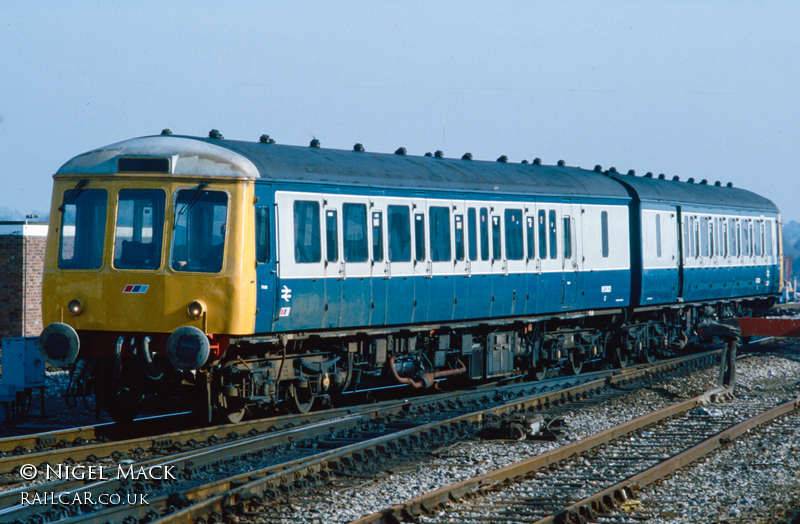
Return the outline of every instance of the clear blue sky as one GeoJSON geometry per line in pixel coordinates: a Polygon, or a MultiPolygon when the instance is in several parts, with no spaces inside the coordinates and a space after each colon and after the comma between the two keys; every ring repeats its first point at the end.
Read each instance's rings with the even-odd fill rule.
{"type": "Polygon", "coordinates": [[[513,162],[540,157],[544,163],[608,167],[719,181],[759,192],[780,206],[785,221],[800,220],[798,174],[800,163],[800,1],[472,2],[468,1],[414,2],[199,2],[195,1],[69,2],[0,0],[0,206],[25,212],[49,210],[51,175],[69,158],[102,145],[171,128],[177,134],[205,136],[214,127],[231,139],[256,140],[265,132],[283,144],[306,145],[315,136],[326,147],[349,149],[359,141],[370,151],[391,152],[403,145],[411,155],[442,149],[448,158],[471,151],[476,159],[494,160],[504,153],[513,162]]]}

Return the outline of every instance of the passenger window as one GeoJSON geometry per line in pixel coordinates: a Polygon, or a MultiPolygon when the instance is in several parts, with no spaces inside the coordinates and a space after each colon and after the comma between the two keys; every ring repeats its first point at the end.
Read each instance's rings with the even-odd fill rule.
{"type": "Polygon", "coordinates": [[[755,256],[761,256],[763,252],[762,240],[763,236],[762,234],[763,222],[759,221],[755,221],[754,226],[753,233],[754,252],[755,256]]]}
{"type": "Polygon", "coordinates": [[[367,209],[365,204],[345,203],[342,208],[343,214],[343,229],[344,261],[353,263],[364,262],[368,261],[367,215],[367,209]]]}
{"type": "Polygon", "coordinates": [[[662,255],[661,238],[661,225],[660,214],[655,214],[655,222],[656,244],[656,254],[659,259],[662,255]]]}
{"type": "Polygon", "coordinates": [[[547,234],[546,213],[543,209],[538,212],[539,228],[539,258],[543,259],[547,259],[547,234]]]}
{"type": "Polygon", "coordinates": [[[321,257],[319,202],[310,201],[294,201],[295,261],[299,263],[312,263],[319,262],[321,257]]]}
{"type": "Polygon", "coordinates": [[[690,219],[690,225],[691,223],[693,233],[692,240],[692,256],[697,258],[699,254],[700,234],[700,230],[699,223],[696,216],[690,219]]]}
{"type": "Polygon", "coordinates": [[[716,236],[715,221],[714,219],[710,219],[708,223],[709,231],[709,252],[710,256],[715,256],[717,253],[716,248],[717,248],[715,240],[716,236]]]}
{"type": "Polygon", "coordinates": [[[524,255],[523,244],[522,211],[515,209],[509,209],[505,211],[505,228],[506,258],[509,260],[522,260],[524,255]]]}
{"type": "Polygon", "coordinates": [[[602,210],[601,215],[601,243],[602,257],[607,258],[609,255],[609,242],[608,219],[608,212],[602,210]]]}
{"type": "Polygon", "coordinates": [[[726,219],[722,218],[720,221],[721,226],[720,239],[720,243],[721,253],[723,257],[727,257],[729,252],[728,237],[728,224],[726,219]]]}
{"type": "Polygon", "coordinates": [[[557,231],[556,214],[555,210],[549,210],[549,233],[550,241],[549,239],[550,249],[550,259],[556,259],[558,255],[557,252],[557,231]]]}
{"type": "Polygon", "coordinates": [[[259,263],[265,263],[270,261],[270,244],[271,236],[269,207],[255,207],[256,227],[255,226],[256,243],[256,261],[259,263]]]}
{"type": "Polygon", "coordinates": [[[500,216],[492,216],[492,260],[500,260],[502,256],[501,241],[501,235],[500,216]]]}
{"type": "Polygon", "coordinates": [[[224,246],[226,234],[228,194],[221,191],[204,191],[200,187],[177,191],[175,205],[171,265],[172,269],[176,271],[216,273],[222,270],[224,246]]]}
{"type": "Polygon", "coordinates": [[[431,260],[436,262],[451,261],[451,255],[450,215],[448,207],[431,207],[429,211],[430,217],[430,234],[431,260]]]}
{"type": "Polygon", "coordinates": [[[766,234],[766,256],[772,256],[773,254],[772,225],[772,221],[767,221],[765,230],[766,234]]]}
{"type": "Polygon", "coordinates": [[[737,237],[737,220],[732,218],[728,219],[729,246],[729,252],[732,257],[737,257],[739,253],[738,254],[737,237]]]}
{"type": "Polygon", "coordinates": [[[700,253],[702,257],[709,257],[708,232],[708,217],[700,217],[700,232],[699,237],[700,253]]]}
{"type": "Polygon", "coordinates": [[[78,189],[65,191],[63,205],[58,209],[62,212],[61,235],[59,257],[59,269],[97,269],[101,267],[104,247],[107,200],[107,190],[95,189],[78,189]]]}
{"type": "Polygon", "coordinates": [[[387,216],[389,232],[389,262],[409,262],[411,258],[410,214],[408,206],[403,206],[389,205],[387,212],[387,216]]]}
{"type": "Polygon", "coordinates": [[[564,259],[571,259],[572,255],[572,249],[571,226],[571,220],[570,216],[564,216],[562,220],[563,220],[563,230],[564,252],[564,259]]]}
{"type": "Polygon", "coordinates": [[[533,260],[535,257],[535,237],[534,232],[535,228],[534,221],[534,217],[528,216],[526,219],[526,233],[527,251],[526,255],[528,260],[533,260]]]}
{"type": "Polygon", "coordinates": [[[338,262],[338,211],[334,209],[326,210],[326,262],[338,262]]]}
{"type": "Polygon", "coordinates": [[[375,262],[379,262],[383,261],[383,250],[382,227],[382,212],[372,212],[372,216],[373,260],[375,262]]]}
{"type": "Polygon", "coordinates": [[[460,261],[464,261],[464,232],[463,215],[454,215],[454,222],[455,230],[454,228],[455,248],[455,260],[460,261]]]}
{"type": "Polygon", "coordinates": [[[488,213],[488,208],[480,208],[480,225],[481,247],[481,260],[485,261],[489,260],[489,236],[488,213]]]}
{"type": "Polygon", "coordinates": [[[118,269],[151,270],[158,269],[161,264],[162,242],[166,193],[162,190],[140,189],[141,190],[124,189],[119,191],[115,232],[114,255],[113,266],[118,269]]]}
{"type": "Polygon", "coordinates": [[[426,260],[425,243],[425,233],[424,214],[420,213],[415,214],[415,261],[421,262],[426,260]]]}
{"type": "Polygon", "coordinates": [[[742,233],[741,239],[742,245],[742,254],[745,256],[750,256],[751,251],[750,248],[749,231],[750,227],[749,224],[749,220],[743,220],[741,229],[742,233]]]}
{"type": "Polygon", "coordinates": [[[476,208],[468,208],[468,228],[469,260],[474,261],[478,260],[477,241],[477,231],[476,208]]]}

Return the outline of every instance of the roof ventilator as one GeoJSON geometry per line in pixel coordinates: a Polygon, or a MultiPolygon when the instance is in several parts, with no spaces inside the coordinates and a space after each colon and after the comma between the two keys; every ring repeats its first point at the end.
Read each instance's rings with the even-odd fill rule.
{"type": "Polygon", "coordinates": [[[559,160],[557,163],[558,166],[560,166],[564,167],[566,165],[564,160],[559,160]]]}
{"type": "Polygon", "coordinates": [[[353,151],[358,152],[364,152],[365,150],[364,146],[360,143],[356,143],[353,147],[353,151]]]}
{"type": "Polygon", "coordinates": [[[313,138],[310,143],[309,146],[309,147],[314,148],[320,148],[321,146],[321,144],[319,140],[315,138],[313,138]]]}
{"type": "Polygon", "coordinates": [[[444,156],[442,151],[440,150],[436,150],[434,153],[434,157],[437,158],[443,158],[444,156]]]}
{"type": "Polygon", "coordinates": [[[463,161],[464,160],[472,160],[473,158],[472,154],[468,152],[461,157],[463,161]]]}
{"type": "Polygon", "coordinates": [[[497,162],[503,163],[507,163],[508,161],[508,157],[505,155],[501,155],[497,160],[497,162]]]}
{"type": "Polygon", "coordinates": [[[262,134],[260,137],[259,141],[260,143],[269,144],[274,144],[275,140],[270,137],[270,136],[266,134],[262,134]]]}
{"type": "Polygon", "coordinates": [[[541,165],[542,162],[540,158],[539,159],[538,157],[534,159],[533,162],[534,165],[541,165]]]}
{"type": "Polygon", "coordinates": [[[224,139],[224,136],[216,129],[212,129],[209,133],[209,138],[216,139],[224,139]]]}
{"type": "Polygon", "coordinates": [[[161,131],[161,135],[166,136],[171,135],[173,134],[171,130],[168,128],[166,128],[161,131]]]}
{"type": "Polygon", "coordinates": [[[401,147],[397,149],[394,154],[399,155],[407,155],[407,151],[405,147],[401,147]]]}

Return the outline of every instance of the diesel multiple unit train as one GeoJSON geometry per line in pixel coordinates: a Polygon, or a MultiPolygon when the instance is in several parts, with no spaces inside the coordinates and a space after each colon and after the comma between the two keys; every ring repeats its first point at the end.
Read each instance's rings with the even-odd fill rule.
{"type": "Polygon", "coordinates": [[[359,143],[351,150],[278,145],[265,134],[258,142],[226,140],[215,130],[206,138],[176,136],[165,130],[161,135],[131,139],[85,153],[64,164],[55,175],[44,275],[42,353],[50,364],[72,369],[71,395],[95,393],[101,408],[123,417],[132,415],[139,400],[160,395],[188,399],[203,417],[236,421],[248,410],[281,406],[302,412],[351,392],[400,385],[421,390],[448,376],[454,381],[475,381],[522,375],[538,378],[600,365],[622,366],[697,341],[696,327],[706,321],[751,314],[772,304],[781,288],[780,216],[775,204],[759,195],[724,184],[604,170],[508,161],[504,156],[493,162],[444,158],[440,151],[417,158],[401,148],[393,154],[369,153],[359,143]]]}

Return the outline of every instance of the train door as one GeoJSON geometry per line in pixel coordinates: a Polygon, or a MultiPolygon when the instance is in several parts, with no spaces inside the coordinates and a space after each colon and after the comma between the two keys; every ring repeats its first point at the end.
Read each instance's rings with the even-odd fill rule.
{"type": "Polygon", "coordinates": [[[569,201],[561,204],[561,232],[559,240],[561,244],[561,259],[563,275],[562,294],[562,309],[571,309],[575,307],[577,299],[579,285],[578,242],[579,230],[576,226],[576,216],[580,216],[580,204],[569,201]]]}
{"type": "Polygon", "coordinates": [[[490,208],[489,222],[489,226],[491,257],[491,303],[490,316],[495,317],[504,316],[510,308],[507,303],[506,296],[508,267],[507,261],[503,255],[503,237],[502,216],[504,209],[499,203],[493,202],[490,208]]]}
{"type": "Polygon", "coordinates": [[[467,232],[468,244],[467,255],[468,261],[466,269],[469,277],[466,318],[476,319],[488,317],[492,302],[492,284],[490,242],[490,206],[484,202],[467,202],[467,232]]]}
{"type": "Polygon", "coordinates": [[[541,273],[539,281],[540,285],[537,296],[537,308],[539,313],[547,313],[561,310],[562,299],[564,283],[560,249],[561,245],[559,238],[561,228],[560,223],[561,203],[542,202],[536,204],[536,212],[538,244],[537,248],[541,261],[541,273]]]}
{"type": "Polygon", "coordinates": [[[341,207],[337,197],[335,188],[327,188],[323,200],[323,231],[324,259],[325,303],[323,324],[325,328],[337,328],[340,324],[340,320],[342,296],[342,282],[344,278],[344,262],[342,257],[341,212],[341,207]]]}
{"type": "Polygon", "coordinates": [[[525,310],[527,289],[526,287],[525,234],[525,206],[521,203],[507,204],[507,206],[503,211],[504,260],[506,267],[506,282],[504,315],[515,315],[522,314],[525,310]]]}
{"type": "Polygon", "coordinates": [[[256,184],[256,191],[257,201],[254,208],[255,216],[256,273],[256,313],[254,329],[256,333],[265,333],[273,330],[273,321],[275,317],[276,293],[276,245],[274,203],[274,196],[270,185],[256,184]]]}
{"type": "Polygon", "coordinates": [[[430,279],[428,277],[428,302],[427,321],[448,321],[452,319],[455,293],[453,265],[454,254],[453,213],[452,200],[434,200],[428,199],[427,203],[428,215],[428,227],[430,279]]]}
{"type": "Polygon", "coordinates": [[[383,265],[387,288],[386,325],[408,324],[412,322],[414,309],[414,255],[411,200],[394,199],[385,202],[386,259],[383,265]]]}
{"type": "Polygon", "coordinates": [[[677,205],[676,209],[677,221],[676,225],[677,243],[678,282],[677,298],[679,302],[683,300],[685,251],[688,239],[688,235],[681,235],[683,221],[681,207],[677,205]]]}
{"type": "Polygon", "coordinates": [[[388,276],[386,261],[386,249],[385,216],[386,218],[385,200],[381,198],[382,192],[372,191],[370,195],[369,210],[369,227],[371,266],[371,288],[372,292],[371,305],[370,325],[385,325],[387,304],[388,276]]]}
{"type": "Polygon", "coordinates": [[[341,210],[341,251],[342,267],[340,327],[353,327],[369,325],[371,306],[371,272],[369,222],[369,198],[361,195],[339,195],[332,199],[336,207],[341,210]]]}
{"type": "Polygon", "coordinates": [[[429,281],[432,276],[432,266],[428,251],[428,242],[427,209],[425,196],[417,194],[412,199],[412,243],[414,298],[414,306],[412,318],[412,322],[422,322],[426,321],[428,309],[429,281]]]}
{"type": "Polygon", "coordinates": [[[453,319],[464,319],[466,314],[469,281],[468,274],[468,265],[469,263],[467,255],[468,248],[467,243],[467,216],[465,210],[466,207],[463,199],[452,200],[453,217],[452,218],[453,244],[454,248],[453,257],[454,300],[453,309],[453,319]]]}
{"type": "Polygon", "coordinates": [[[525,208],[525,239],[526,303],[525,314],[537,314],[537,297],[540,284],[542,269],[541,259],[538,250],[538,242],[540,239],[537,235],[537,215],[534,203],[528,203],[525,208]]]}

